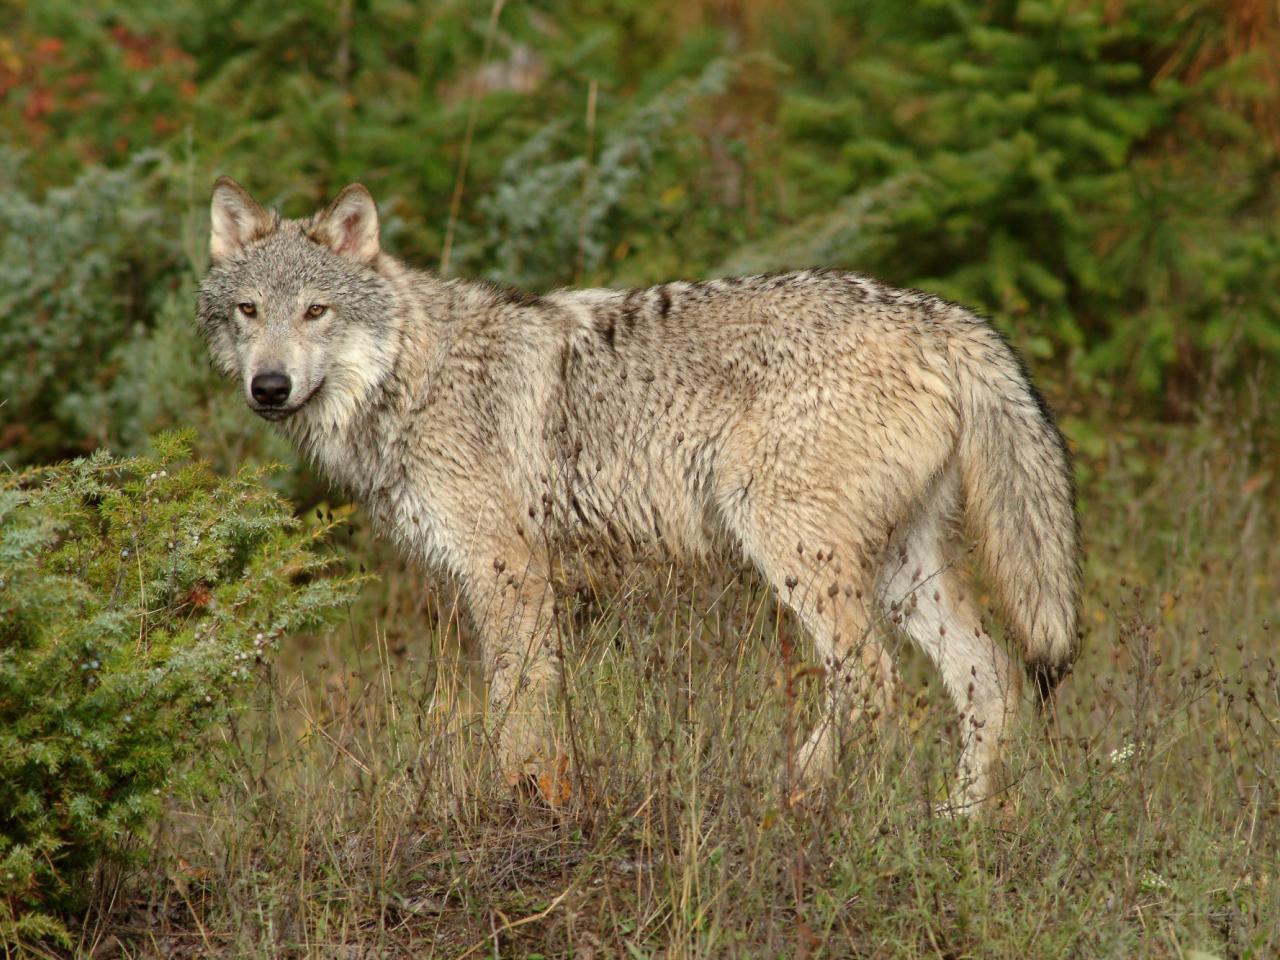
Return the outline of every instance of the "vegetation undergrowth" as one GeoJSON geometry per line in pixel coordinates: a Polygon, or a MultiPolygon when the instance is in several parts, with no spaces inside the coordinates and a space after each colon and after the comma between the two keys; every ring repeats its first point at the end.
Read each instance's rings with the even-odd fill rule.
{"type": "Polygon", "coordinates": [[[225,726],[286,631],[316,627],[350,600],[358,579],[322,575],[337,557],[317,549],[326,528],[303,529],[286,503],[262,487],[258,468],[222,480],[189,456],[189,436],[159,437],[151,455],[118,460],[103,452],[71,464],[29,470],[0,480],[0,942],[8,946],[48,939],[68,945],[73,941],[61,918],[114,895],[112,870],[145,862],[148,833],[177,786],[196,783],[214,767],[208,732],[225,726]]]}
{"type": "Polygon", "coordinates": [[[1008,751],[1008,788],[991,816],[955,821],[936,816],[957,756],[949,702],[924,659],[904,648],[904,706],[879,731],[851,730],[840,778],[825,792],[794,799],[786,779],[787,726],[811,719],[816,700],[802,636],[750,574],[724,571],[710,579],[681,570],[633,577],[599,597],[568,599],[558,627],[569,667],[562,723],[574,792],[558,806],[513,797],[492,768],[467,657],[467,629],[449,591],[428,590],[357,530],[353,536],[377,557],[383,579],[348,626],[281,650],[251,710],[225,729],[230,761],[215,791],[194,791],[171,802],[155,856],[126,902],[85,928],[85,947],[110,941],[129,955],[339,956],[354,948],[386,956],[1174,956],[1267,957],[1277,949],[1280,689],[1274,631],[1280,513],[1267,489],[1276,471],[1276,429],[1260,415],[1215,410],[1190,425],[1106,436],[1085,489],[1086,649],[1044,726],[1025,704],[1022,733],[1008,751]]]}

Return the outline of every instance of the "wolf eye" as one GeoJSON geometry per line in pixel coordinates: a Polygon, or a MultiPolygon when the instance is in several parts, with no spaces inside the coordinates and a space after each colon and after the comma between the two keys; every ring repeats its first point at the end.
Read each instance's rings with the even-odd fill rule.
{"type": "Polygon", "coordinates": [[[242,302],[237,305],[239,310],[245,317],[252,317],[256,316],[256,305],[251,302],[242,302]]]}
{"type": "Polygon", "coordinates": [[[311,304],[306,311],[306,315],[308,318],[315,319],[320,317],[325,314],[328,308],[326,305],[318,304],[311,304]]]}

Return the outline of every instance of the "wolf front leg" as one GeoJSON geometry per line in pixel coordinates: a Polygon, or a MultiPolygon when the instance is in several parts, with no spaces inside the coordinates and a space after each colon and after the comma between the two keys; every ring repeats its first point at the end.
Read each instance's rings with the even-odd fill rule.
{"type": "Polygon", "coordinates": [[[501,771],[509,784],[515,786],[534,780],[544,790],[559,795],[560,755],[555,743],[553,718],[560,679],[560,663],[553,641],[553,597],[544,566],[536,562],[527,552],[507,546],[482,564],[466,578],[465,589],[481,640],[481,656],[488,687],[487,727],[491,733],[501,771]]]}

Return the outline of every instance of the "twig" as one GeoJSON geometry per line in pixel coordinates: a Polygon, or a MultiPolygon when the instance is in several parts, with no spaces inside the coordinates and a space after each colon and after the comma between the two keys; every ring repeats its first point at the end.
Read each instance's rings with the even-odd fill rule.
{"type": "Polygon", "coordinates": [[[543,911],[516,920],[505,922],[457,957],[456,960],[462,960],[488,945],[492,941],[496,945],[498,936],[525,925],[544,919],[554,911],[577,887],[579,881],[575,880],[560,894],[555,897],[543,911]]]}
{"type": "MultiPolygon", "coordinates": [[[[796,806],[793,802],[797,786],[794,713],[796,708],[796,673],[793,669],[793,645],[783,620],[781,604],[777,604],[775,626],[780,642],[783,659],[785,708],[784,713],[785,786],[782,805],[798,837],[799,832],[794,821],[796,806]]],[[[794,956],[800,958],[808,957],[812,935],[806,920],[805,892],[806,876],[806,859],[803,847],[798,838],[791,869],[796,927],[796,944],[794,956]]],[[[788,583],[788,606],[794,588],[788,583]]]]}
{"type": "Polygon", "coordinates": [[[582,206],[579,220],[577,254],[574,284],[580,286],[585,270],[585,248],[587,217],[593,179],[593,153],[598,85],[598,81],[594,78],[589,81],[586,120],[586,142],[583,181],[582,206]]]}
{"type": "Polygon", "coordinates": [[[439,271],[442,276],[448,274],[455,231],[465,184],[465,178],[477,119],[480,94],[480,78],[489,59],[499,17],[505,0],[494,0],[488,22],[479,71],[474,74],[467,123],[452,195],[445,239],[442,251],[439,271]]]}

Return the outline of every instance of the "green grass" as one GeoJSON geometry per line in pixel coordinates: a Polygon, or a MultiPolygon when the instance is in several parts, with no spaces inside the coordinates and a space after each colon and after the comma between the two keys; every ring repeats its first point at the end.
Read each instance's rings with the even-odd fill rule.
{"type": "Polygon", "coordinates": [[[511,796],[495,772],[480,731],[466,626],[449,589],[431,589],[357,529],[355,541],[382,574],[343,629],[301,641],[272,664],[261,700],[225,732],[233,759],[214,793],[173,797],[147,870],[135,877],[100,876],[81,945],[124,956],[548,956],[1185,957],[1197,949],[1221,957],[1270,957],[1280,952],[1280,802],[1280,698],[1275,641],[1280,560],[1276,430],[1242,400],[1178,426],[1097,430],[1081,467],[1086,545],[1085,652],[1057,700],[1058,724],[1045,729],[1026,704],[1022,734],[1008,751],[1008,791],[990,815],[958,823],[932,816],[957,754],[939,682],[912,651],[903,651],[903,707],[878,737],[864,734],[845,752],[845,777],[826,792],[790,806],[785,779],[788,717],[801,726],[814,705],[809,682],[789,707],[778,634],[800,637],[751,575],[641,574],[560,618],[567,663],[564,746],[573,757],[574,796],[556,810],[511,796]]]}

